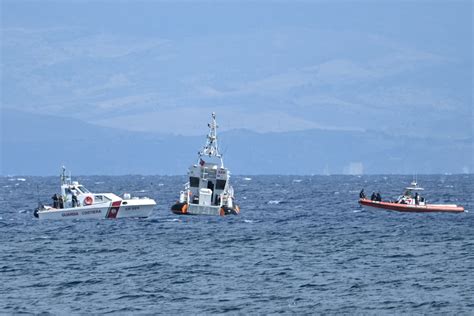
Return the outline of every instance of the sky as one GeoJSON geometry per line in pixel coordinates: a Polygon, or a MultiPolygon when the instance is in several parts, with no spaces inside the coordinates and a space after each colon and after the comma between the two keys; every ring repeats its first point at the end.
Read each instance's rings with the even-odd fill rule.
{"type": "Polygon", "coordinates": [[[217,112],[221,130],[246,129],[257,132],[283,132],[315,129],[357,131],[449,139],[465,139],[473,136],[472,94],[473,90],[472,37],[472,1],[237,1],[221,2],[177,1],[1,1],[1,108],[73,118],[97,125],[127,130],[179,135],[201,135],[210,112],[217,112]]]}

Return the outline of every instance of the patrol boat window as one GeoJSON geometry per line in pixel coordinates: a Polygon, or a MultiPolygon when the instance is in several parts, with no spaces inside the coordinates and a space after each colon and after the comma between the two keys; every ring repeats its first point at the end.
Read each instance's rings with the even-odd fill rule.
{"type": "Polygon", "coordinates": [[[85,194],[90,193],[90,191],[81,185],[79,186],[77,186],[76,189],[82,193],[85,194]]]}
{"type": "Polygon", "coordinates": [[[197,177],[190,177],[190,186],[193,187],[199,187],[199,178],[197,177]]]}
{"type": "Polygon", "coordinates": [[[94,195],[94,200],[95,198],[96,203],[99,202],[108,202],[112,201],[111,199],[103,195],[94,195]]]}
{"type": "Polygon", "coordinates": [[[226,182],[226,180],[217,180],[216,183],[216,190],[224,190],[226,182]]]}

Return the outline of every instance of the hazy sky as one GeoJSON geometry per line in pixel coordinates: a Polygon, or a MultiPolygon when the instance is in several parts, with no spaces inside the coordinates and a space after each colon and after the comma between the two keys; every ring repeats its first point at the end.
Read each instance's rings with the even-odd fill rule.
{"type": "Polygon", "coordinates": [[[133,130],[180,134],[199,134],[211,111],[217,112],[222,129],[245,128],[260,132],[313,129],[369,130],[424,136],[466,138],[473,134],[472,97],[472,1],[466,1],[277,1],[238,1],[227,3],[205,2],[113,1],[1,1],[1,71],[2,107],[77,118],[95,124],[133,130]]]}

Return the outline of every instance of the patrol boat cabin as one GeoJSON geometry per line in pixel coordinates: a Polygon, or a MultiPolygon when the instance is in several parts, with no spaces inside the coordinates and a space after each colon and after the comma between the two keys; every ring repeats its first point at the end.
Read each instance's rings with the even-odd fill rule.
{"type": "Polygon", "coordinates": [[[424,188],[420,187],[416,181],[412,181],[410,185],[411,186],[406,187],[404,193],[397,199],[397,203],[403,204],[420,205],[424,205],[425,203],[425,199],[421,195],[421,194],[424,190],[424,188]]]}

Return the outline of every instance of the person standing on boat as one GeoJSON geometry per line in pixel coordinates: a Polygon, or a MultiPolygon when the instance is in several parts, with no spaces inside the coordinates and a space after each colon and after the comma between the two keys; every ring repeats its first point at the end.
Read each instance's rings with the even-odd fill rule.
{"type": "Polygon", "coordinates": [[[78,207],[79,205],[76,191],[74,189],[72,192],[72,207],[78,207]]]}
{"type": "Polygon", "coordinates": [[[376,197],[376,201],[377,201],[381,202],[382,200],[382,198],[380,192],[377,192],[376,197]]]}
{"type": "Polygon", "coordinates": [[[59,208],[59,198],[57,193],[56,193],[52,196],[53,204],[53,208],[57,208],[55,209],[59,208]]]}
{"type": "Polygon", "coordinates": [[[415,198],[415,205],[419,205],[419,195],[417,191],[415,194],[414,200],[415,198]]]}
{"type": "Polygon", "coordinates": [[[376,194],[374,191],[371,196],[371,200],[374,201],[376,201],[376,194]]]}
{"type": "Polygon", "coordinates": [[[365,199],[366,197],[364,191],[364,190],[363,188],[360,192],[359,196],[361,199],[365,199]]]}
{"type": "Polygon", "coordinates": [[[62,209],[64,208],[64,199],[62,195],[59,195],[58,200],[59,204],[59,208],[62,209]]]}

